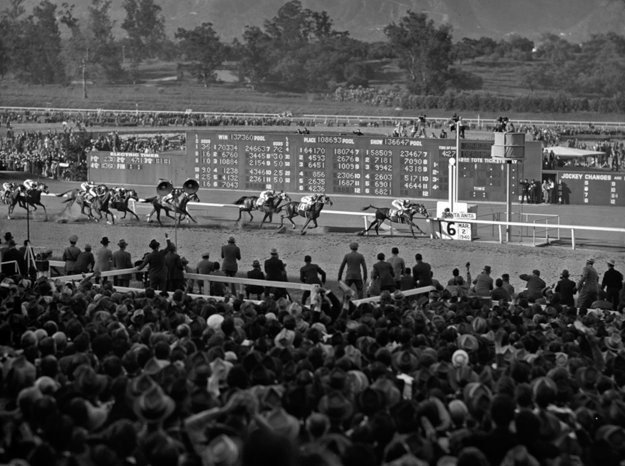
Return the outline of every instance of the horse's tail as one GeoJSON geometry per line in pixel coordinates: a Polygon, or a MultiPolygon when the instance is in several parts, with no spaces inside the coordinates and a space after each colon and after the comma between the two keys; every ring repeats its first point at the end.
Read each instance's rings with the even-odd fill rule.
{"type": "Polygon", "coordinates": [[[371,208],[374,209],[378,210],[378,208],[374,206],[370,205],[361,209],[363,210],[361,211],[365,211],[371,208]]]}
{"type": "Polygon", "coordinates": [[[245,200],[249,197],[246,196],[244,196],[238,199],[238,200],[233,203],[236,205],[240,205],[244,204],[245,200]]]}
{"type": "Polygon", "coordinates": [[[143,199],[138,202],[145,203],[152,203],[156,200],[158,196],[154,196],[154,197],[143,199]]]}
{"type": "Polygon", "coordinates": [[[74,191],[76,189],[73,189],[69,190],[63,193],[57,194],[56,193],[56,197],[63,197],[67,194],[74,191]]]}

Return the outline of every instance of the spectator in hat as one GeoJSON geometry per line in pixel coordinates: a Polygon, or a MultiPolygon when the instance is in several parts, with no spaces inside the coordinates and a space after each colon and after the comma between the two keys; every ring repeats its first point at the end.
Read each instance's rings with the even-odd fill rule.
{"type": "Polygon", "coordinates": [[[400,284],[400,288],[398,288],[402,291],[410,290],[415,288],[415,284],[414,279],[412,276],[412,272],[411,268],[407,267],[403,270],[403,274],[401,277],[400,284]]]}
{"type": "Polygon", "coordinates": [[[379,284],[380,292],[385,291],[394,292],[396,288],[395,285],[395,276],[393,267],[390,263],[386,262],[384,253],[379,253],[377,256],[378,262],[373,265],[371,276],[372,280],[378,280],[379,284]]]}
{"type": "Polygon", "coordinates": [[[84,251],[79,254],[76,260],[74,267],[74,273],[87,273],[92,271],[95,264],[95,258],[92,252],[92,246],[89,244],[85,244],[84,251]]]}
{"type": "Polygon", "coordinates": [[[78,238],[76,235],[71,235],[69,238],[70,246],[66,247],[64,251],[61,259],[65,262],[65,266],[64,270],[66,275],[71,275],[74,273],[75,265],[77,259],[81,251],[76,245],[78,238]]]}
{"type": "Polygon", "coordinates": [[[8,249],[2,256],[2,262],[4,262],[1,269],[3,274],[10,275],[19,274],[26,277],[28,274],[27,265],[23,254],[20,254],[16,247],[16,243],[12,238],[8,242],[8,249]]]}
{"type": "Polygon", "coordinates": [[[543,298],[543,290],[546,286],[545,282],[540,276],[540,271],[536,269],[533,270],[531,275],[525,274],[521,274],[518,278],[527,282],[526,289],[520,293],[519,292],[519,297],[526,299],[530,302],[534,302],[538,299],[543,298]]]}
{"type": "MultiPolygon", "coordinates": [[[[228,289],[228,284],[224,282],[218,281],[210,281],[210,296],[225,296],[228,289]]],[[[227,276],[225,272],[222,271],[218,262],[214,262],[214,270],[210,275],[217,276],[223,276],[223,277],[227,276]]]]}
{"type": "Polygon", "coordinates": [[[177,255],[177,248],[175,244],[171,243],[165,256],[167,271],[167,291],[185,290],[184,265],[182,259],[178,253],[177,255]]]}
{"type": "Polygon", "coordinates": [[[420,253],[415,254],[416,265],[412,269],[414,279],[417,287],[423,287],[432,285],[432,279],[431,268],[430,264],[423,261],[420,253]]]}
{"type": "MultiPolygon", "coordinates": [[[[247,278],[251,279],[260,280],[265,280],[265,275],[261,269],[260,261],[254,260],[252,264],[252,270],[247,272],[247,278]]],[[[264,293],[265,289],[263,286],[257,285],[246,285],[245,289],[246,293],[246,297],[249,299],[251,295],[256,295],[257,299],[260,300],[263,293],[264,293]]]]}
{"type": "Polygon", "coordinates": [[[620,301],[619,300],[619,293],[623,286],[623,274],[615,269],[615,261],[611,259],[607,261],[608,269],[604,274],[601,286],[602,290],[606,291],[606,300],[612,304],[614,310],[618,309],[620,301]]]}
{"type": "Polygon", "coordinates": [[[359,299],[362,299],[364,294],[364,283],[367,279],[367,269],[364,257],[362,254],[358,253],[358,248],[359,246],[357,242],[352,242],[350,245],[351,252],[345,255],[339,268],[338,277],[338,281],[342,280],[343,273],[347,267],[345,278],[345,284],[350,287],[355,284],[359,299]]]}
{"type": "MultiPolygon", "coordinates": [[[[307,284],[317,284],[321,285],[325,284],[326,280],[326,272],[317,265],[312,263],[312,259],[310,255],[306,255],[304,258],[305,265],[300,269],[300,282],[307,284]]],[[[302,296],[302,305],[305,305],[307,300],[310,295],[310,290],[305,290],[302,296]]]]}
{"type": "Polygon", "coordinates": [[[588,258],[585,266],[582,271],[582,275],[580,279],[577,283],[577,288],[579,292],[577,307],[582,308],[590,308],[592,304],[597,298],[599,284],[598,281],[598,274],[594,266],[594,258],[588,258]]]}
{"type": "Polygon", "coordinates": [[[495,301],[503,300],[507,302],[511,302],[512,298],[505,288],[503,288],[503,281],[501,278],[497,278],[495,282],[495,289],[492,291],[491,296],[492,300],[495,301]]]}
{"type": "Polygon", "coordinates": [[[145,256],[142,263],[139,267],[139,271],[149,265],[149,279],[151,288],[155,290],[166,291],[167,287],[167,268],[165,258],[171,243],[166,232],[165,236],[167,243],[167,247],[159,251],[160,243],[153,238],[149,244],[149,248],[153,250],[145,256]]]}
{"type": "MultiPolygon", "coordinates": [[[[274,248],[270,252],[270,258],[264,261],[264,269],[266,276],[266,280],[271,281],[278,281],[276,282],[286,281],[285,278],[286,271],[284,262],[278,258],[278,250],[274,248]]],[[[272,286],[266,290],[266,294],[273,294],[276,299],[286,296],[286,289],[272,286]]]]}
{"type": "Polygon", "coordinates": [[[569,270],[564,269],[560,275],[560,279],[557,283],[554,291],[560,295],[560,302],[562,305],[573,306],[575,305],[575,300],[574,296],[577,292],[576,285],[574,281],[570,280],[569,275],[569,270]]]}
{"type": "MultiPolygon", "coordinates": [[[[241,255],[240,248],[235,244],[236,242],[234,237],[230,237],[227,244],[222,246],[221,254],[222,262],[222,269],[226,276],[235,277],[238,270],[238,265],[237,261],[241,259],[241,255]]],[[[235,287],[233,283],[231,286],[232,293],[235,293],[235,287]]]]}
{"type": "MultiPolygon", "coordinates": [[[[121,239],[118,243],[119,249],[112,256],[113,267],[118,270],[133,268],[133,264],[130,253],[126,251],[127,244],[125,240],[121,239]]],[[[114,277],[114,286],[129,287],[132,274],[124,274],[122,275],[118,275],[114,277]]]]}
{"type": "MultiPolygon", "coordinates": [[[[197,264],[196,273],[204,275],[210,275],[215,269],[214,262],[209,260],[210,254],[209,252],[205,252],[201,254],[202,260],[197,264]]],[[[204,284],[203,280],[198,280],[198,285],[199,293],[202,294],[204,284]]],[[[193,281],[191,281],[190,286],[191,290],[193,290],[193,281]]]]}
{"type": "Polygon", "coordinates": [[[401,286],[400,281],[406,267],[405,262],[403,258],[399,257],[399,251],[397,247],[393,247],[391,251],[391,256],[387,260],[391,265],[393,267],[395,283],[395,287],[400,290],[401,286]]]}
{"type": "Polygon", "coordinates": [[[491,266],[486,265],[481,273],[477,276],[473,282],[474,286],[474,290],[477,296],[484,297],[490,297],[493,289],[493,280],[491,276],[491,266]]]}
{"type": "Polygon", "coordinates": [[[502,287],[508,292],[511,297],[515,297],[515,291],[514,287],[510,284],[510,278],[509,274],[505,273],[506,274],[502,274],[502,279],[503,283],[502,287]]]}
{"type": "MultiPolygon", "coordinates": [[[[103,237],[100,242],[102,247],[97,250],[95,256],[95,261],[94,272],[101,272],[110,271],[112,263],[113,257],[112,251],[107,247],[110,242],[107,237],[103,237]]],[[[108,281],[107,277],[103,277],[102,281],[104,282],[108,281]]],[[[100,278],[96,278],[96,282],[97,284],[100,278]]]]}

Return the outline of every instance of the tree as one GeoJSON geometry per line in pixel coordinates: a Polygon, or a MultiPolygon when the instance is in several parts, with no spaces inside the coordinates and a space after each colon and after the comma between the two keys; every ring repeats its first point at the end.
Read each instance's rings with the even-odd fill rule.
{"type": "Polygon", "coordinates": [[[155,4],[153,0],[124,0],[123,7],[126,12],[126,16],[121,26],[128,34],[127,42],[127,51],[131,61],[131,66],[133,77],[136,81],[136,76],[139,63],[147,58],[153,58],[157,56],[161,45],[165,38],[165,21],[161,11],[161,7],[155,4]]]}
{"type": "Polygon", "coordinates": [[[216,70],[223,62],[226,52],[226,47],[220,41],[211,23],[202,23],[202,25],[190,30],[179,28],[175,35],[176,39],[180,39],[179,46],[182,53],[185,58],[193,62],[191,72],[207,87],[208,83],[216,79],[216,70]]]}
{"type": "Polygon", "coordinates": [[[272,64],[269,58],[271,47],[273,42],[270,36],[264,32],[258,27],[253,27],[247,26],[243,34],[243,42],[233,42],[233,48],[236,54],[240,57],[239,62],[239,80],[249,80],[252,86],[255,86],[262,82],[269,76],[272,64]]]}
{"type": "Polygon", "coordinates": [[[92,0],[91,4],[89,8],[89,13],[86,32],[90,61],[95,66],[94,75],[102,75],[109,81],[117,79],[123,75],[121,59],[120,48],[116,42],[113,35],[113,30],[115,23],[110,16],[111,0],[92,0]]]}
{"type": "Polygon", "coordinates": [[[388,38],[391,46],[399,57],[399,65],[407,72],[409,80],[408,86],[411,93],[426,95],[441,95],[445,90],[452,59],[452,52],[451,29],[447,24],[436,28],[433,21],[428,19],[426,14],[409,11],[398,24],[392,23],[385,27],[384,31],[388,38]]]}

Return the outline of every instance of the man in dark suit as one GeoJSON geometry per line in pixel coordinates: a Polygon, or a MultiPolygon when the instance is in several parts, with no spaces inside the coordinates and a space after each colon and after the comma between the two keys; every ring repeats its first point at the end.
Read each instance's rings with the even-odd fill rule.
{"type": "MultiPolygon", "coordinates": [[[[212,273],[215,269],[215,263],[209,260],[210,254],[209,252],[203,252],[202,255],[202,260],[198,264],[196,270],[198,274],[208,275],[212,273]]],[[[202,280],[198,280],[198,285],[199,293],[202,294],[204,283],[202,280]]],[[[190,284],[190,289],[193,289],[193,280],[190,284]]]]}
{"type": "MultiPolygon", "coordinates": [[[[286,281],[285,278],[286,272],[284,263],[279,258],[277,249],[271,249],[271,257],[265,261],[264,266],[267,281],[286,281]]],[[[286,296],[286,289],[273,287],[269,287],[266,291],[267,294],[272,293],[274,294],[275,299],[286,296]]]]}
{"type": "Polygon", "coordinates": [[[93,270],[93,268],[95,265],[95,258],[92,252],[92,246],[89,244],[85,244],[84,251],[79,254],[74,265],[74,273],[87,273],[93,270]]]}
{"type": "Polygon", "coordinates": [[[422,261],[422,256],[419,252],[415,256],[416,264],[413,268],[413,277],[415,281],[417,287],[421,287],[428,286],[432,285],[432,279],[431,268],[430,264],[422,261]]]}
{"type": "Polygon", "coordinates": [[[167,289],[167,279],[168,277],[165,256],[169,249],[170,241],[167,233],[165,236],[167,243],[167,247],[159,251],[160,244],[153,238],[148,246],[153,250],[145,256],[143,262],[139,267],[139,271],[149,265],[149,279],[151,288],[155,290],[166,291],[167,289]]]}
{"type": "MultiPolygon", "coordinates": [[[[247,272],[247,278],[252,279],[261,280],[265,280],[265,275],[261,269],[260,263],[258,260],[254,260],[252,265],[253,269],[247,272]]],[[[256,285],[246,285],[245,289],[246,293],[246,298],[249,299],[250,295],[255,294],[258,300],[262,300],[261,296],[265,290],[264,286],[256,285]]]]}
{"type": "MultiPolygon", "coordinates": [[[[326,272],[317,265],[312,263],[312,259],[310,255],[306,255],[304,258],[305,264],[300,270],[300,278],[301,282],[308,284],[317,284],[321,285],[325,284],[326,280],[326,272]]],[[[305,290],[303,294],[301,303],[305,305],[306,301],[310,295],[310,290],[305,290]]]]}
{"type": "Polygon", "coordinates": [[[395,283],[395,276],[393,266],[389,263],[385,261],[385,256],[382,252],[377,255],[378,262],[374,264],[371,276],[373,280],[378,279],[380,286],[380,291],[385,291],[394,292],[396,288],[395,283]]]}
{"type": "Polygon", "coordinates": [[[565,269],[561,274],[560,279],[557,284],[554,291],[560,294],[561,299],[560,303],[564,305],[573,306],[575,305],[575,300],[574,296],[577,292],[576,283],[569,279],[569,271],[565,269]]]}
{"type": "Polygon", "coordinates": [[[27,276],[28,274],[27,265],[24,259],[24,255],[19,252],[16,248],[16,242],[12,239],[10,239],[7,244],[8,244],[8,249],[3,253],[2,258],[2,262],[11,262],[13,263],[7,264],[3,264],[1,269],[3,273],[10,276],[18,273],[23,276],[27,276]],[[11,261],[16,261],[14,263],[11,261]]]}
{"type": "MultiPolygon", "coordinates": [[[[118,243],[119,250],[113,253],[113,267],[118,270],[124,269],[133,268],[133,264],[132,262],[130,253],[126,251],[127,244],[123,238],[118,243]]],[[[114,276],[114,286],[128,287],[130,283],[131,274],[126,274],[122,275],[114,276]]]]}
{"type": "MultiPolygon", "coordinates": [[[[237,260],[241,260],[240,248],[236,246],[234,237],[229,237],[227,245],[222,246],[221,256],[223,260],[221,268],[226,276],[235,277],[238,270],[237,260]]],[[[235,292],[235,287],[232,283],[231,288],[233,295],[235,292]]]]}
{"type": "Polygon", "coordinates": [[[176,252],[176,245],[170,243],[168,252],[165,256],[165,260],[167,269],[167,291],[185,290],[184,273],[184,265],[180,257],[176,252]]]}
{"type": "Polygon", "coordinates": [[[341,281],[345,267],[347,267],[345,280],[345,284],[350,287],[355,284],[358,295],[358,299],[362,299],[364,294],[364,283],[367,279],[367,270],[365,260],[363,255],[357,252],[359,246],[357,242],[352,242],[350,245],[351,252],[345,255],[339,269],[338,280],[341,281]]]}

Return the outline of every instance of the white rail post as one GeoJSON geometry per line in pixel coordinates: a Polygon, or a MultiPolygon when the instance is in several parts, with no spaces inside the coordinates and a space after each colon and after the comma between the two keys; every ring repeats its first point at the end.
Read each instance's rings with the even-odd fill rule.
{"type": "Polygon", "coordinates": [[[571,235],[572,245],[572,249],[575,250],[575,229],[571,228],[571,235]]]}
{"type": "Polygon", "coordinates": [[[502,224],[500,224],[498,225],[499,239],[499,243],[503,243],[502,232],[502,224]]]}

